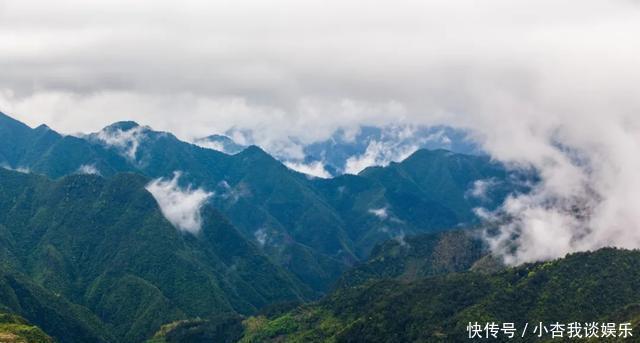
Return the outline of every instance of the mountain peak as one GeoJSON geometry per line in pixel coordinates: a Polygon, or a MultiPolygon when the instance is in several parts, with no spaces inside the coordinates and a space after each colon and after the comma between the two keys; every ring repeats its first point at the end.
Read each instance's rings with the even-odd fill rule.
{"type": "Polygon", "coordinates": [[[118,121],[104,128],[103,130],[108,131],[116,131],[114,130],[128,131],[135,128],[140,127],[140,125],[134,121],[118,121]]]}
{"type": "Polygon", "coordinates": [[[52,129],[47,125],[46,124],[42,124],[40,125],[39,126],[35,128],[35,130],[40,131],[48,131],[52,129]]]}
{"type": "Polygon", "coordinates": [[[276,159],[271,155],[259,147],[254,145],[251,145],[239,153],[234,156],[247,159],[253,161],[260,161],[263,163],[268,163],[282,165],[282,163],[276,159]]]}
{"type": "Polygon", "coordinates": [[[259,147],[255,145],[251,145],[247,147],[242,153],[246,155],[256,156],[265,155],[271,157],[268,153],[259,147]]]}

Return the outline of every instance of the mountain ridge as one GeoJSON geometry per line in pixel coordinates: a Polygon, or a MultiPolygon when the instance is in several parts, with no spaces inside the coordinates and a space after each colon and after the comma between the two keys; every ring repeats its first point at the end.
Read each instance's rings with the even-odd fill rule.
{"type": "MultiPolygon", "coordinates": [[[[154,131],[150,128],[129,122],[120,122],[99,132],[81,137],[59,135],[52,130],[46,130],[46,139],[41,139],[37,149],[24,147],[16,151],[30,151],[11,164],[54,178],[77,173],[94,173],[109,177],[121,172],[136,172],[152,179],[169,178],[176,172],[181,172],[180,184],[216,193],[211,202],[249,239],[266,243],[261,245],[274,259],[290,266],[293,272],[318,291],[324,291],[345,268],[366,256],[378,241],[405,235],[449,229],[456,226],[473,224],[476,219],[473,208],[480,206],[492,209],[506,196],[506,192],[490,194],[491,202],[484,202],[467,195],[467,188],[473,187],[472,182],[484,179],[496,180],[496,184],[504,189],[522,189],[508,178],[509,173],[502,167],[481,156],[451,154],[443,150],[428,152],[419,150],[401,162],[378,168],[370,168],[355,176],[344,175],[330,179],[312,178],[291,170],[259,147],[250,147],[232,156],[181,141],[170,133],[154,131]],[[324,279],[311,278],[303,267],[288,263],[297,258],[308,260],[319,269],[317,275],[325,275],[324,279]],[[418,178],[410,169],[421,168],[431,176],[418,178]],[[460,179],[454,175],[466,173],[474,176],[460,179]]],[[[34,135],[24,124],[14,124],[26,131],[25,135],[34,135]]]]}

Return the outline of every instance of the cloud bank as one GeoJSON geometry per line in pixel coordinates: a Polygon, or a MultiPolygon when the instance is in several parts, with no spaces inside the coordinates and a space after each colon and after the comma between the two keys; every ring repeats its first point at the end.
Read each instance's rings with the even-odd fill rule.
{"type": "Polygon", "coordinates": [[[202,189],[191,189],[190,187],[184,188],[179,186],[178,182],[181,176],[181,172],[175,172],[173,178],[170,180],[160,178],[154,180],[147,185],[146,189],[153,195],[166,219],[179,230],[193,234],[197,234],[201,231],[202,221],[200,212],[202,207],[213,194],[202,189]]]}

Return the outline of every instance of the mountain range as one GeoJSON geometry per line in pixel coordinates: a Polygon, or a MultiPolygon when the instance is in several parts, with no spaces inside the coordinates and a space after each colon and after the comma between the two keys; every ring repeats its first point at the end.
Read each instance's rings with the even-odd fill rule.
{"type": "MultiPolygon", "coordinates": [[[[468,155],[483,155],[482,149],[471,140],[467,132],[447,126],[416,127],[399,125],[382,127],[362,126],[355,130],[339,129],[327,139],[306,144],[298,139],[292,138],[288,148],[283,148],[278,145],[274,148],[268,150],[274,157],[293,169],[303,172],[307,172],[320,177],[333,177],[347,173],[357,174],[366,167],[372,165],[384,165],[402,160],[417,150],[422,149],[432,150],[441,149],[468,155]]],[[[255,141],[252,132],[232,129],[224,134],[216,134],[194,140],[198,145],[231,154],[235,154],[246,148],[247,144],[255,141]],[[231,136],[241,140],[244,144],[237,143],[231,136]]]]}
{"type": "Polygon", "coordinates": [[[480,243],[448,230],[480,225],[475,209],[495,210],[511,192],[527,192],[535,175],[511,170],[481,154],[462,154],[444,150],[418,149],[402,161],[369,167],[357,173],[321,178],[297,172],[257,146],[240,147],[233,155],[185,142],[167,132],[160,132],[133,122],[117,122],[95,133],[74,136],[61,134],[46,126],[31,127],[0,113],[0,217],[0,295],[0,310],[25,318],[59,342],[140,342],[150,337],[165,323],[182,323],[163,329],[170,335],[186,325],[206,333],[212,330],[227,336],[229,326],[239,331],[238,320],[281,305],[309,302],[348,284],[358,285],[370,279],[412,274],[416,278],[465,270],[486,252],[480,243]],[[389,249],[401,251],[408,246],[420,247],[413,235],[440,237],[416,250],[410,272],[400,272],[399,261],[380,267],[366,259],[389,249]],[[439,245],[438,254],[447,254],[432,265],[416,263],[439,245]]]}
{"type": "Polygon", "coordinates": [[[392,163],[385,167],[370,167],[355,175],[345,175],[328,179],[314,178],[294,171],[256,146],[251,146],[234,155],[230,155],[181,141],[169,133],[156,131],[132,122],[119,122],[105,128],[99,132],[78,137],[59,134],[44,125],[33,129],[4,115],[0,115],[0,134],[8,143],[0,148],[0,164],[16,170],[28,170],[54,179],[69,175],[87,173],[110,177],[123,172],[133,172],[151,179],[170,178],[177,172],[181,172],[180,185],[196,188],[216,193],[208,202],[228,218],[245,236],[258,242],[266,252],[317,290],[322,291],[347,266],[365,257],[378,241],[416,233],[442,230],[478,222],[473,210],[479,206],[491,210],[497,207],[510,192],[527,190],[526,175],[509,171],[486,156],[458,154],[443,150],[419,150],[400,163],[392,163]],[[298,260],[306,261],[304,266],[295,265],[298,260]],[[306,275],[310,268],[315,269],[312,276],[306,275]]]}

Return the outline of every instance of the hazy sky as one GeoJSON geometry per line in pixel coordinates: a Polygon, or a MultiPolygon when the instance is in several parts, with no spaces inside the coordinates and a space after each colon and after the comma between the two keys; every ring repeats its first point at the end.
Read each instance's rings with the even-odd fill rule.
{"type": "Polygon", "coordinates": [[[160,129],[171,129],[184,137],[197,136],[237,126],[270,131],[268,135],[309,134],[314,137],[326,135],[336,127],[361,123],[432,122],[450,114],[474,114],[478,101],[507,97],[530,103],[552,88],[575,87],[579,97],[592,91],[590,83],[613,83],[621,87],[618,75],[631,73],[637,81],[638,34],[640,7],[637,1],[607,0],[546,0],[524,1],[497,0],[343,1],[322,0],[264,1],[58,1],[0,0],[0,109],[34,125],[45,122],[64,132],[96,130],[115,120],[132,118],[160,129]]]}
{"type": "MultiPolygon", "coordinates": [[[[516,231],[521,237],[515,261],[554,257],[568,251],[611,245],[640,247],[640,203],[634,199],[640,191],[640,73],[640,2],[631,0],[509,0],[335,1],[331,0],[257,1],[56,1],[0,0],[0,109],[32,125],[44,122],[63,132],[94,131],[115,120],[130,119],[189,138],[223,131],[232,127],[255,130],[258,140],[267,143],[292,136],[308,141],[326,137],[338,127],[353,127],[361,124],[446,123],[475,130],[476,138],[499,160],[533,166],[541,170],[544,182],[532,196],[513,198],[504,209],[522,220],[503,232],[516,231]],[[577,203],[590,215],[576,220],[570,213],[577,203]]],[[[504,239],[497,239],[494,249],[507,251],[504,239]]]]}

